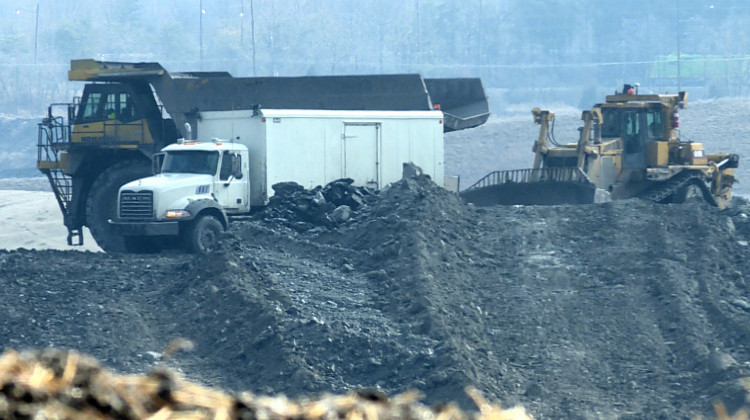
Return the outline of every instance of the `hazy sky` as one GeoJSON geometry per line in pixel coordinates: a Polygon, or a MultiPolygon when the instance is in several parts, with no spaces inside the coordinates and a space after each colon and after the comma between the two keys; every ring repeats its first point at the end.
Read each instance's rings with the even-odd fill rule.
{"type": "Polygon", "coordinates": [[[708,1],[700,0],[651,1],[581,0],[401,0],[134,0],[126,2],[119,0],[2,0],[0,6],[0,90],[6,98],[0,108],[28,107],[51,95],[69,96],[71,87],[66,82],[66,74],[71,58],[90,58],[125,61],[159,61],[170,70],[224,70],[238,76],[346,74],[419,72],[429,77],[481,77],[487,88],[505,90],[504,100],[515,101],[514,95],[527,96],[528,90],[575,89],[579,98],[587,91],[608,90],[625,82],[638,82],[657,91],[676,89],[677,83],[716,94],[743,94],[746,85],[749,5],[741,0],[708,1]],[[681,58],[680,75],[677,64],[678,52],[681,58]]]}

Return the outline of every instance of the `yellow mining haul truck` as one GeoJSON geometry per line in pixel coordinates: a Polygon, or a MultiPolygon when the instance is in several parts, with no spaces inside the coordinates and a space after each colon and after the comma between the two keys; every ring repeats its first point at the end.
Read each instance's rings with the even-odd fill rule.
{"type": "Polygon", "coordinates": [[[535,123],[540,125],[540,133],[533,147],[535,158],[533,167],[529,169],[492,172],[461,193],[465,200],[480,205],[513,204],[534,205],[575,204],[602,202],[614,199],[638,197],[659,203],[680,202],[696,198],[722,208],[728,204],[735,180],[733,169],[738,166],[739,158],[736,154],[724,153],[707,154],[701,143],[681,141],[679,125],[679,109],[687,107],[687,95],[684,91],[677,94],[639,95],[631,85],[625,85],[623,92],[607,96],[606,101],[582,113],[583,126],[577,144],[560,144],[555,141],[553,128],[554,116],[552,112],[535,108],[532,112],[535,123]]]}
{"type": "MultiPolygon", "coordinates": [[[[199,127],[201,112],[264,109],[364,111],[425,111],[439,109],[443,112],[444,131],[465,129],[484,123],[490,114],[486,96],[480,79],[424,79],[418,74],[300,77],[233,77],[227,72],[195,72],[169,73],[158,63],[137,63],[107,62],[84,59],[71,61],[68,80],[86,82],[81,97],[68,104],[51,104],[47,117],[39,124],[37,167],[49,180],[63,214],[70,244],[82,244],[82,228],[87,225],[98,244],[106,251],[125,251],[124,239],[107,222],[115,217],[118,188],[125,183],[151,175],[153,154],[180,138],[191,138],[186,126],[199,127]]],[[[215,134],[195,132],[193,138],[212,138],[215,134]]]]}

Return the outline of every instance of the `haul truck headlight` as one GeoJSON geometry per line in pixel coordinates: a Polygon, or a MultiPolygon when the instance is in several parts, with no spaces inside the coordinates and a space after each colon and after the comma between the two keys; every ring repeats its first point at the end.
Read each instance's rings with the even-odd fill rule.
{"type": "Polygon", "coordinates": [[[168,210],[166,213],[166,218],[171,219],[178,219],[190,217],[190,213],[188,211],[184,210],[168,210]]]}

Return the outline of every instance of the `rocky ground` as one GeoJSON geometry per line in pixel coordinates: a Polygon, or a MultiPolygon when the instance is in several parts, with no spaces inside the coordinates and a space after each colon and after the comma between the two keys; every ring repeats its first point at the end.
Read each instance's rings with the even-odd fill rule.
{"type": "Polygon", "coordinates": [[[505,407],[522,403],[535,418],[688,418],[696,413],[711,414],[713,401],[722,400],[732,412],[748,402],[750,382],[750,294],[748,253],[750,202],[739,200],[723,212],[702,204],[656,205],[634,200],[583,206],[474,208],[422,177],[397,182],[357,209],[336,226],[310,222],[280,210],[235,223],[218,254],[203,257],[174,253],[141,256],[57,251],[0,251],[1,309],[0,339],[5,348],[61,347],[82,350],[121,372],[143,371],[157,362],[164,347],[176,336],[193,340],[196,348],[169,362],[192,380],[226,389],[295,396],[373,387],[389,392],[419,389],[430,404],[456,400],[464,408],[474,407],[463,389],[470,384],[505,407]]]}

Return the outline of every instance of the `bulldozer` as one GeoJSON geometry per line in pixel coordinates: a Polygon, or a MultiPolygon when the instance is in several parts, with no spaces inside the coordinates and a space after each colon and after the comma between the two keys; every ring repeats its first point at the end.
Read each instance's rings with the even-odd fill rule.
{"type": "MultiPolygon", "coordinates": [[[[97,244],[107,252],[127,251],[123,239],[107,222],[115,217],[118,189],[128,182],[151,175],[153,158],[164,147],[182,138],[191,138],[188,127],[196,127],[203,111],[250,110],[260,108],[312,110],[418,111],[440,109],[443,113],[443,130],[447,132],[474,127],[484,123],[489,115],[489,107],[481,80],[477,78],[428,79],[416,74],[285,77],[234,77],[226,72],[169,72],[158,62],[129,63],[81,59],[70,61],[69,81],[85,82],[81,96],[68,103],[56,103],[49,106],[47,115],[39,125],[37,169],[47,176],[60,208],[68,231],[68,245],[82,245],[84,227],[88,227],[97,244]]],[[[193,136],[211,137],[211,133],[193,132],[193,136]]]]}
{"type": "Polygon", "coordinates": [[[532,109],[534,123],[540,125],[540,132],[533,145],[534,163],[531,169],[493,171],[460,193],[465,201],[479,205],[544,205],[596,203],[637,197],[657,203],[681,203],[692,200],[702,200],[721,209],[725,208],[731,199],[732,187],[735,182],[734,170],[739,164],[739,155],[728,153],[707,154],[701,143],[681,140],[679,111],[687,106],[688,93],[664,94],[638,94],[638,85],[625,84],[622,91],[607,96],[605,101],[583,112],[578,143],[560,144],[554,137],[554,112],[537,108],[532,109]]]}

